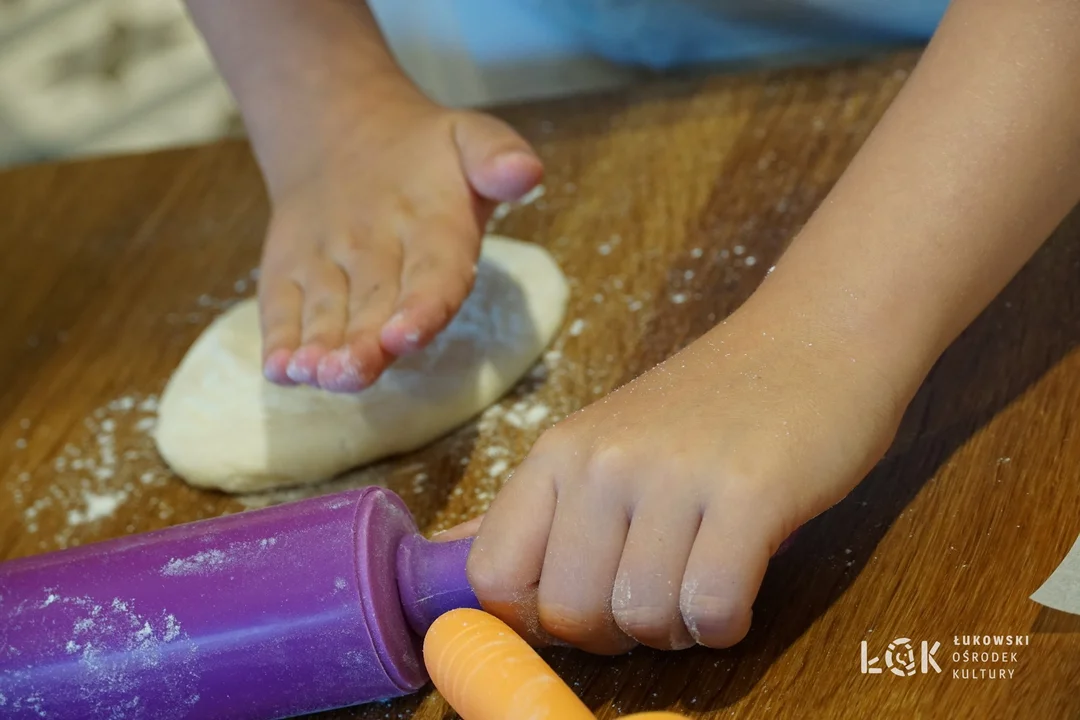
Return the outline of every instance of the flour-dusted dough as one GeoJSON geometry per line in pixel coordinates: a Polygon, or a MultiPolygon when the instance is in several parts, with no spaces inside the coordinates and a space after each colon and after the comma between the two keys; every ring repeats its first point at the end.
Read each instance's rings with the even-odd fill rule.
{"type": "Polygon", "coordinates": [[[489,235],[484,241],[475,287],[451,325],[422,353],[396,361],[370,389],[355,395],[334,394],[306,387],[278,387],[262,377],[257,307],[251,299],[238,304],[215,321],[189,350],[162,395],[155,438],[160,454],[177,473],[194,485],[239,492],[315,483],[362,464],[422,446],[465,422],[501,397],[535,362],[563,322],[568,294],[566,279],[550,255],[539,246],[489,235]]]}

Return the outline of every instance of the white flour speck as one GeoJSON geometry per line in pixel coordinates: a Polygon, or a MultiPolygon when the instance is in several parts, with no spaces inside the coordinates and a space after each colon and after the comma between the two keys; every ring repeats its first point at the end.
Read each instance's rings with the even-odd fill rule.
{"type": "Polygon", "coordinates": [[[67,512],[67,523],[72,526],[95,522],[104,518],[111,516],[127,497],[127,492],[123,490],[105,494],[99,494],[85,489],[82,493],[84,509],[80,510],[72,509],[67,512]]]}
{"type": "Polygon", "coordinates": [[[163,640],[166,642],[170,642],[176,639],[181,633],[181,627],[175,616],[171,614],[166,616],[166,630],[163,636],[163,640]]]}
{"type": "Polygon", "coordinates": [[[544,185],[540,184],[521,197],[517,202],[517,204],[522,206],[529,205],[545,195],[546,189],[544,185]]]}
{"type": "Polygon", "coordinates": [[[747,267],[751,267],[755,265],[757,261],[754,256],[748,256],[744,259],[744,263],[747,267]]]}
{"type": "Polygon", "coordinates": [[[580,335],[584,329],[586,324],[585,321],[579,318],[574,320],[570,326],[568,330],[569,336],[576,337],[580,335]]]}
{"type": "Polygon", "coordinates": [[[217,569],[224,565],[227,559],[225,553],[220,550],[214,549],[200,552],[185,558],[173,558],[163,565],[160,571],[163,576],[186,576],[197,575],[209,570],[217,569]]]}
{"type": "Polygon", "coordinates": [[[685,303],[687,299],[687,295],[684,293],[675,293],[670,296],[670,301],[674,304],[681,304],[685,303]]]}
{"type": "MultiPolygon", "coordinates": [[[[23,509],[24,529],[32,534],[47,524],[39,521],[40,517],[51,513],[59,517],[49,525],[61,527],[53,539],[54,546],[65,547],[75,538],[78,528],[112,515],[118,507],[139,494],[136,482],[148,485],[164,480],[168,473],[149,471],[147,464],[158,470],[162,467],[150,435],[156,421],[157,396],[128,394],[104,403],[83,419],[86,437],[65,444],[56,456],[43,462],[38,473],[49,475],[46,495],[27,498],[18,485],[10,485],[13,498],[23,509]]],[[[20,474],[20,484],[32,480],[31,473],[25,473],[25,481],[20,474]]]]}
{"type": "Polygon", "coordinates": [[[696,259],[701,258],[703,254],[703,250],[699,247],[694,247],[690,252],[691,257],[696,259]]]}
{"type": "Polygon", "coordinates": [[[488,474],[492,477],[497,478],[503,475],[509,467],[509,463],[505,460],[498,460],[489,467],[488,474]]]}
{"type": "Polygon", "coordinates": [[[537,404],[531,406],[524,402],[518,402],[508,411],[504,414],[503,419],[512,426],[521,429],[535,427],[550,415],[550,408],[542,404],[537,404]]]}

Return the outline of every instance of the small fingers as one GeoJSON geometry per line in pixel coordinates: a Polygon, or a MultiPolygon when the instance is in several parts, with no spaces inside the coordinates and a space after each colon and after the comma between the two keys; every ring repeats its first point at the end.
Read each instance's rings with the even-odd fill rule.
{"type": "Polygon", "coordinates": [[[502,489],[484,518],[468,559],[468,577],[483,607],[500,618],[534,645],[550,644],[551,639],[540,626],[537,604],[537,589],[540,581],[549,535],[557,501],[553,478],[542,464],[528,458],[517,470],[513,479],[502,489]]]}
{"type": "Polygon", "coordinates": [[[456,229],[448,223],[426,223],[415,232],[406,245],[399,293],[391,318],[381,329],[380,338],[383,347],[394,356],[406,355],[423,348],[449,323],[472,288],[480,240],[478,231],[459,225],[456,229]]]}
{"type": "MultiPolygon", "coordinates": [[[[694,545],[701,519],[700,507],[680,496],[657,494],[643,499],[633,515],[619,567],[612,598],[613,615],[621,630],[642,644],[661,650],[683,649],[695,645],[695,640],[685,626],[680,608],[680,594],[688,558],[694,545]]],[[[671,478],[672,483],[687,482],[689,478],[671,478]]]]}
{"type": "Polygon", "coordinates": [[[686,628],[697,643],[714,648],[730,647],[743,639],[749,630],[752,616],[752,607],[769,562],[769,545],[761,539],[761,527],[768,525],[757,512],[733,511],[733,508],[766,507],[759,503],[713,503],[705,512],[688,560],[680,595],[680,611],[686,628]]]}
{"type": "Polygon", "coordinates": [[[326,355],[318,367],[319,385],[329,391],[351,393],[359,392],[372,384],[386,368],[392,358],[382,347],[379,340],[379,330],[388,318],[398,293],[401,258],[400,244],[395,240],[363,246],[353,243],[342,246],[337,253],[337,261],[348,279],[347,316],[341,346],[326,355]]]}
{"type": "Polygon", "coordinates": [[[628,512],[620,501],[619,478],[592,476],[562,497],[556,511],[539,588],[539,613],[542,627],[553,636],[594,654],[619,654],[632,648],[636,643],[619,628],[612,611],[612,592],[629,525],[628,512]]]}
{"type": "Polygon", "coordinates": [[[475,536],[477,534],[485,516],[481,515],[444,531],[434,534],[431,539],[437,542],[450,542],[475,536]]]}
{"type": "Polygon", "coordinates": [[[341,344],[346,317],[347,280],[341,269],[333,263],[323,260],[309,266],[304,274],[302,285],[304,295],[302,315],[301,345],[294,353],[287,369],[288,377],[296,383],[318,386],[318,366],[327,353],[341,344]]]}
{"type": "Polygon", "coordinates": [[[263,276],[259,284],[258,298],[261,332],[263,340],[263,374],[269,381],[282,385],[291,385],[295,384],[288,375],[287,370],[293,354],[301,341],[301,311],[303,300],[302,289],[289,278],[263,276]]]}

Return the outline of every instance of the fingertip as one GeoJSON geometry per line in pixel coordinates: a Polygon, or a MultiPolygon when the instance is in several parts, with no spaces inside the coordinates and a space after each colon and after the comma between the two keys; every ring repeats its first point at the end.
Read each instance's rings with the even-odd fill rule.
{"type": "Polygon", "coordinates": [[[287,371],[293,354],[289,349],[279,348],[269,352],[266,356],[263,365],[263,375],[269,381],[278,385],[285,386],[293,386],[296,384],[288,375],[287,371]]]}
{"type": "Polygon", "coordinates": [[[680,603],[680,610],[686,630],[697,644],[716,649],[728,648],[742,641],[750,630],[752,619],[752,606],[744,606],[736,597],[714,596],[704,596],[692,592],[686,593],[685,588],[680,603]]]}
{"type": "Polygon", "coordinates": [[[293,383],[314,386],[318,386],[318,367],[325,352],[322,348],[315,346],[301,346],[292,356],[286,368],[286,375],[293,383]]]}
{"type": "Polygon", "coordinates": [[[370,381],[362,363],[347,348],[332,351],[326,354],[320,361],[317,368],[317,382],[320,387],[328,391],[338,393],[358,393],[371,385],[370,381]]]}
{"type": "Polygon", "coordinates": [[[416,317],[419,313],[408,310],[399,310],[387,322],[380,331],[380,342],[383,348],[392,355],[402,357],[422,350],[428,344],[428,338],[420,318],[416,317]]]}
{"type": "Polygon", "coordinates": [[[436,533],[432,535],[431,540],[437,542],[450,542],[475,536],[479,530],[484,516],[482,515],[476,517],[445,530],[436,533]]]}
{"type": "Polygon", "coordinates": [[[542,163],[527,142],[507,124],[490,116],[479,114],[465,115],[455,126],[455,136],[465,173],[473,189],[488,200],[509,201],[516,199],[537,184],[543,172],[542,163]]]}
{"type": "Polygon", "coordinates": [[[523,150],[513,150],[497,155],[476,180],[474,189],[489,199],[502,202],[511,202],[520,198],[538,185],[544,174],[543,164],[537,156],[531,152],[523,150]]]}

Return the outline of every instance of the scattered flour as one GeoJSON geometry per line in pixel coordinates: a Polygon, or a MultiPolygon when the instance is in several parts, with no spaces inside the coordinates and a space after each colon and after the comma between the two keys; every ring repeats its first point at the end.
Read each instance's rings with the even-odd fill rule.
{"type": "MultiPolygon", "coordinates": [[[[53,458],[43,461],[34,472],[22,471],[8,487],[17,507],[21,507],[24,527],[29,534],[39,533],[44,515],[55,516],[48,525],[60,528],[50,543],[43,538],[39,544],[42,549],[78,544],[77,529],[113,516],[118,509],[141,492],[141,488],[163,484],[170,475],[158,457],[150,434],[156,424],[157,395],[130,394],[116,398],[94,410],[82,422],[83,436],[64,445],[53,458]],[[43,495],[29,498],[25,489],[35,475],[46,477],[46,482],[36,483],[43,495]]],[[[24,442],[34,441],[34,429],[28,419],[19,425],[28,434],[24,442]]]]}
{"type": "Polygon", "coordinates": [[[498,223],[504,219],[516,208],[530,205],[542,197],[546,193],[545,185],[538,185],[515,202],[511,203],[504,202],[497,205],[493,210],[486,226],[486,231],[491,232],[496,229],[498,223]]]}
{"type": "Polygon", "coordinates": [[[83,489],[82,496],[85,510],[70,509],[67,514],[68,524],[73,526],[93,522],[111,516],[115,511],[126,499],[128,494],[126,490],[121,490],[106,494],[99,494],[83,489]]]}
{"type": "Polygon", "coordinates": [[[253,268],[245,276],[234,281],[231,286],[234,295],[230,297],[220,298],[207,294],[200,295],[196,300],[197,310],[184,313],[176,312],[167,314],[165,318],[166,322],[172,324],[186,323],[200,325],[206,323],[218,314],[228,309],[246,297],[259,276],[259,268],[253,268]]]}
{"type": "MultiPolygon", "coordinates": [[[[24,624],[33,628],[46,620],[58,628],[71,627],[61,647],[73,659],[64,677],[76,686],[74,690],[98,706],[87,710],[94,717],[173,720],[189,716],[198,699],[199,647],[184,630],[179,619],[169,612],[144,614],[135,607],[135,602],[115,597],[111,601],[87,596],[69,596],[56,589],[45,589],[35,598],[33,591],[13,598],[7,617],[13,630],[18,631],[24,624]],[[138,698],[138,689],[148,690],[152,697],[138,698]]],[[[34,677],[15,667],[9,678],[14,691],[3,697],[0,704],[23,718],[27,710],[39,717],[64,716],[64,709],[48,688],[35,686],[34,677]]],[[[10,646],[0,651],[17,653],[10,646]]]]}
{"type": "Polygon", "coordinates": [[[551,411],[545,404],[535,404],[531,405],[523,401],[518,401],[503,416],[503,420],[514,427],[521,429],[536,427],[548,417],[551,411]]]}
{"type": "Polygon", "coordinates": [[[520,198],[516,204],[520,206],[526,206],[531,204],[545,195],[546,189],[543,184],[539,184],[520,198]]]}
{"type": "Polygon", "coordinates": [[[573,337],[580,336],[586,325],[585,321],[579,318],[573,321],[568,330],[569,335],[573,337]]]}
{"type": "Polygon", "coordinates": [[[159,570],[163,576],[192,576],[197,575],[223,567],[226,561],[226,556],[223,551],[214,549],[200,552],[185,558],[172,558],[159,570]]]}

